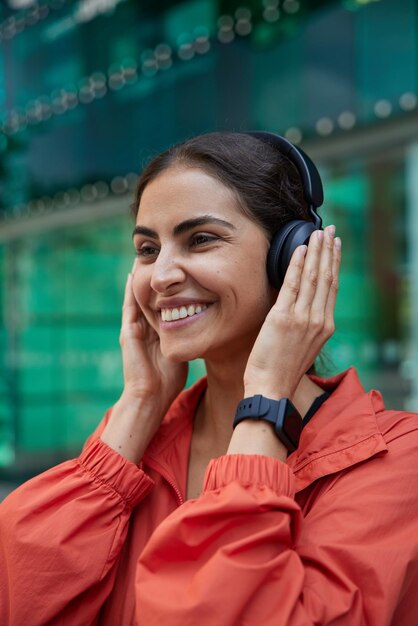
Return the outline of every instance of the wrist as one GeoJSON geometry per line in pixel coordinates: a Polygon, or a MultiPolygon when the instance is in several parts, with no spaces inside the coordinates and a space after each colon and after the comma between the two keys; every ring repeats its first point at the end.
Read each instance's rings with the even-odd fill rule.
{"type": "Polygon", "coordinates": [[[264,384],[260,384],[256,385],[252,384],[244,387],[244,398],[251,397],[255,395],[261,395],[267,398],[274,400],[279,400],[283,398],[287,398],[292,400],[293,393],[291,389],[285,386],[275,387],[271,387],[264,384]]]}
{"type": "Polygon", "coordinates": [[[163,414],[159,409],[154,399],[150,397],[138,398],[123,393],[113,408],[108,422],[101,436],[102,441],[117,452],[134,463],[139,463],[148,445],[155,434],[162,420],[163,414]]]}
{"type": "Polygon", "coordinates": [[[270,456],[282,461],[286,460],[288,452],[286,448],[278,438],[272,425],[268,423],[249,419],[238,424],[235,428],[228,449],[227,454],[248,454],[270,456]]]}

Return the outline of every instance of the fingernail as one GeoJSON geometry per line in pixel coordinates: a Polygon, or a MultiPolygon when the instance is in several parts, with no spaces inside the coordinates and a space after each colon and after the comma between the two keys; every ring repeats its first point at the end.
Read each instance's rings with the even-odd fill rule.
{"type": "Polygon", "coordinates": [[[327,234],[328,237],[333,238],[335,234],[335,225],[328,225],[325,230],[327,234]]]}
{"type": "Polygon", "coordinates": [[[316,232],[316,236],[318,241],[322,241],[323,240],[324,232],[325,231],[319,230],[317,231],[316,232]]]}
{"type": "Polygon", "coordinates": [[[297,250],[298,250],[298,255],[301,259],[302,258],[306,255],[307,250],[307,246],[306,245],[302,245],[300,246],[299,246],[297,250]]]}
{"type": "Polygon", "coordinates": [[[334,243],[335,249],[336,247],[339,251],[341,248],[341,239],[338,237],[334,239],[334,243]]]}

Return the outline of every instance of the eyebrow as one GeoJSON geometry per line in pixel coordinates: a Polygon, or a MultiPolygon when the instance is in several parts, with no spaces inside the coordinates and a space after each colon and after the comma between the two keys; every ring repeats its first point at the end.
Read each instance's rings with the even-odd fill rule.
{"type": "MultiPolygon", "coordinates": [[[[232,224],[222,219],[208,215],[189,219],[182,222],[175,226],[172,233],[177,236],[191,230],[196,227],[208,224],[216,224],[227,227],[232,230],[236,230],[236,227],[232,224]]],[[[155,239],[158,239],[158,235],[155,230],[142,226],[135,226],[132,236],[139,234],[155,239]]]]}

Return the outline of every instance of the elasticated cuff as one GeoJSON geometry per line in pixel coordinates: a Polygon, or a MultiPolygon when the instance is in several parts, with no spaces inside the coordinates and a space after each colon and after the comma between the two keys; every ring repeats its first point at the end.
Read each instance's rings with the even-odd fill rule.
{"type": "Polygon", "coordinates": [[[100,439],[95,439],[86,447],[79,457],[80,466],[85,470],[93,475],[95,479],[108,486],[114,491],[128,504],[133,507],[149,493],[154,485],[154,481],[141,469],[136,465],[119,454],[111,448],[100,439]]]}
{"type": "Polygon", "coordinates": [[[295,480],[293,472],[286,464],[271,457],[261,455],[257,455],[235,454],[237,455],[225,455],[212,460],[208,466],[205,476],[203,486],[203,491],[209,491],[218,489],[223,487],[234,481],[244,486],[265,486],[273,490],[279,495],[285,495],[293,498],[295,491],[295,480]]]}

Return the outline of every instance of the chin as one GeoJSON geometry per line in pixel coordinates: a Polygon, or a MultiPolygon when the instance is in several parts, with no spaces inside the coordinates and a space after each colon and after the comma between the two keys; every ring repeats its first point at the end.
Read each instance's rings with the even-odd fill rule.
{"type": "Polygon", "coordinates": [[[168,360],[174,363],[182,363],[191,361],[200,358],[202,358],[202,354],[200,350],[195,349],[191,346],[180,346],[179,345],[170,347],[166,346],[161,346],[161,351],[164,357],[168,360]]]}

